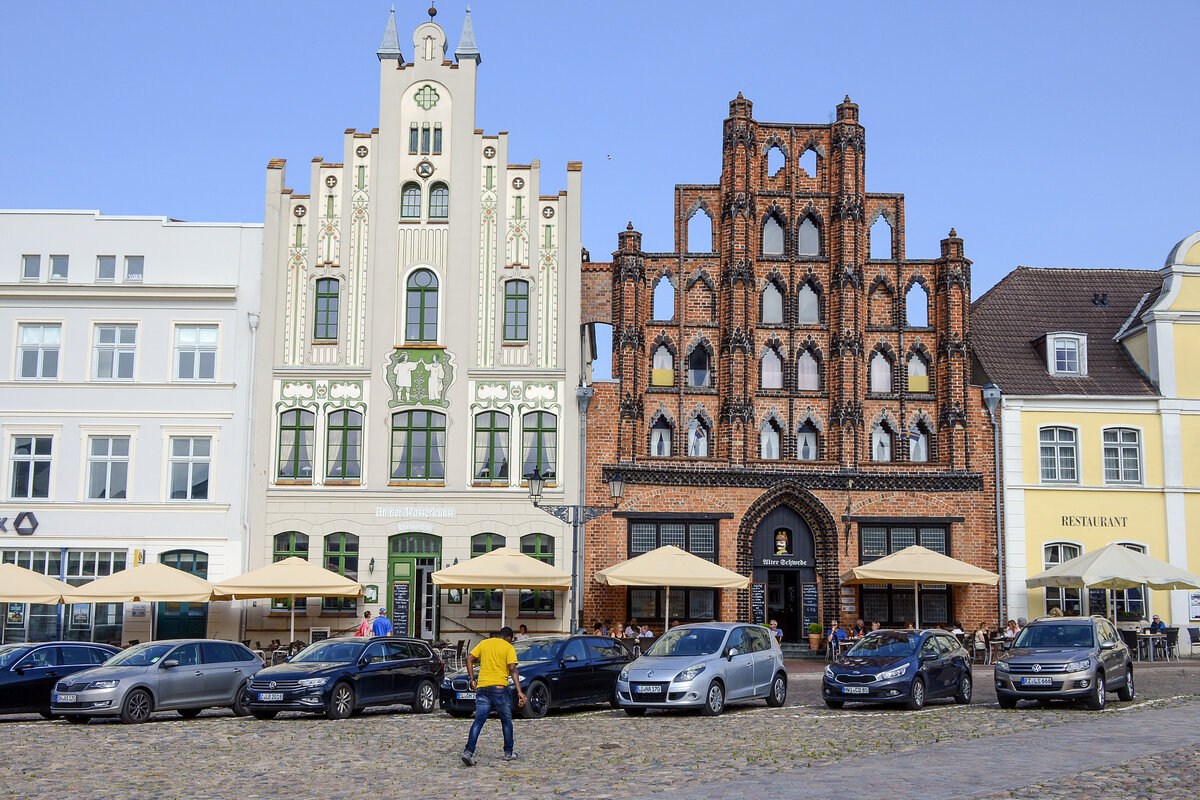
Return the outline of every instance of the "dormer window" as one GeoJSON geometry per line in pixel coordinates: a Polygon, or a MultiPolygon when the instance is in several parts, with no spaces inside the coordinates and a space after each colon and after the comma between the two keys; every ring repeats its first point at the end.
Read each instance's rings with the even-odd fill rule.
{"type": "Polygon", "coordinates": [[[1047,335],[1047,366],[1051,375],[1083,377],[1087,375],[1086,335],[1068,332],[1058,332],[1047,335]]]}

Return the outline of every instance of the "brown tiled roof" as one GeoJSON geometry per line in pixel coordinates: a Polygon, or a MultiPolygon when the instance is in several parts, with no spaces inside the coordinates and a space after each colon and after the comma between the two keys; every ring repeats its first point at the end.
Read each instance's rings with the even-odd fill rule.
{"type": "Polygon", "coordinates": [[[1018,267],[972,304],[970,327],[971,348],[978,367],[1008,395],[1156,395],[1156,391],[1119,343],[1112,339],[1135,311],[1143,312],[1155,301],[1161,288],[1162,278],[1156,271],[1128,269],[1065,269],[1018,267]],[[1087,377],[1058,377],[1049,375],[1044,357],[1037,348],[1037,340],[1050,332],[1067,331],[1087,334],[1087,377]],[[1108,306],[1095,304],[1096,293],[1107,293],[1108,306]]]}

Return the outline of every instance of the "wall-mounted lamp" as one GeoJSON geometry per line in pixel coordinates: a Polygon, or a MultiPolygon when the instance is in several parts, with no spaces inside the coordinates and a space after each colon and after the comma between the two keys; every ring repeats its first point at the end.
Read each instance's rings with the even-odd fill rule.
{"type": "Polygon", "coordinates": [[[373,574],[375,566],[375,560],[373,556],[369,561],[368,566],[368,572],[373,574]]]}

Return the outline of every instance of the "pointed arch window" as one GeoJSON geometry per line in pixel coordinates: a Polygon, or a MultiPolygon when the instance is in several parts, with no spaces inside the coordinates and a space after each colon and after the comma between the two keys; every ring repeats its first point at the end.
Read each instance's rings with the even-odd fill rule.
{"type": "Polygon", "coordinates": [[[654,320],[666,321],[674,319],[675,313],[675,288],[670,278],[664,275],[658,279],[654,286],[653,297],[653,307],[652,312],[654,320]]]}
{"type": "Polygon", "coordinates": [[[806,283],[800,289],[797,296],[797,324],[819,324],[819,308],[818,295],[811,285],[806,283]]]}
{"type": "Polygon", "coordinates": [[[673,355],[666,345],[662,344],[655,349],[652,363],[651,386],[674,386],[674,372],[673,355]]]}
{"type": "Polygon", "coordinates": [[[818,458],[818,432],[815,426],[810,422],[806,422],[797,430],[797,458],[804,461],[815,460],[818,458]]]}
{"type": "Polygon", "coordinates": [[[768,348],[764,354],[761,363],[761,389],[783,389],[783,369],[782,360],[778,352],[773,348],[768,348]]]}
{"type": "Polygon", "coordinates": [[[818,391],[820,387],[820,380],[819,365],[812,353],[806,350],[802,352],[797,359],[797,391],[818,391]]]}
{"type": "Polygon", "coordinates": [[[878,462],[889,462],[893,460],[893,438],[892,433],[885,423],[879,422],[873,428],[870,440],[871,452],[871,460],[878,462]]]}
{"type": "Polygon", "coordinates": [[[909,458],[910,462],[924,463],[930,461],[930,435],[923,425],[916,423],[907,433],[909,448],[909,458]]]}
{"type": "Polygon", "coordinates": [[[803,256],[816,256],[820,254],[820,239],[819,228],[811,217],[805,217],[798,229],[797,254],[803,256]]]}
{"type": "Polygon", "coordinates": [[[930,380],[928,374],[928,367],[923,357],[917,353],[913,353],[909,358],[907,363],[908,377],[908,391],[914,393],[926,393],[930,391],[930,380]]]}
{"type": "Polygon", "coordinates": [[[869,230],[869,258],[874,259],[891,259],[893,254],[892,227],[884,215],[880,214],[869,230]]]}
{"type": "Polygon", "coordinates": [[[701,346],[696,346],[688,356],[688,385],[694,387],[709,387],[711,383],[710,357],[706,349],[701,346]]]}
{"type": "Polygon", "coordinates": [[[656,457],[668,457],[672,455],[672,429],[669,422],[665,418],[660,418],[652,425],[650,433],[650,455],[656,457]]]}
{"type": "Polygon", "coordinates": [[[444,219],[448,218],[449,200],[449,190],[447,185],[441,182],[433,184],[430,190],[429,201],[429,219],[444,219]]]}
{"type": "Polygon", "coordinates": [[[768,420],[762,426],[760,430],[760,457],[765,460],[776,460],[780,458],[780,448],[781,438],[779,426],[772,420],[768,420]]]}
{"type": "Polygon", "coordinates": [[[762,254],[767,255],[784,255],[784,233],[783,228],[776,217],[770,215],[764,224],[762,232],[762,254]]]}
{"type": "Polygon", "coordinates": [[[410,275],[407,282],[407,295],[406,342],[436,342],[438,323],[438,281],[436,275],[429,269],[418,269],[410,275]]]}
{"type": "Polygon", "coordinates": [[[688,240],[687,247],[690,252],[703,253],[713,252],[713,229],[712,220],[704,210],[698,208],[688,220],[687,233],[688,240]]]}
{"type": "Polygon", "coordinates": [[[688,426],[688,455],[692,457],[707,457],[709,453],[709,441],[711,437],[709,429],[702,419],[698,417],[692,419],[688,426]]]}
{"type": "Polygon", "coordinates": [[[915,282],[909,289],[905,296],[906,324],[910,327],[928,327],[929,323],[928,309],[929,299],[928,293],[921,283],[915,282]]]}
{"type": "Polygon", "coordinates": [[[768,151],[766,160],[767,164],[767,175],[770,177],[776,177],[786,167],[786,158],[781,148],[777,145],[773,145],[768,151]]]}
{"type": "Polygon", "coordinates": [[[877,351],[871,356],[869,384],[871,393],[890,393],[892,389],[892,364],[884,353],[877,351]]]}
{"type": "Polygon", "coordinates": [[[406,219],[419,219],[421,211],[421,188],[416,182],[408,182],[402,187],[401,196],[401,210],[400,217],[406,219]]]}
{"type": "Polygon", "coordinates": [[[775,324],[783,322],[783,296],[777,285],[772,281],[768,281],[762,293],[762,299],[761,322],[765,324],[775,324]]]}

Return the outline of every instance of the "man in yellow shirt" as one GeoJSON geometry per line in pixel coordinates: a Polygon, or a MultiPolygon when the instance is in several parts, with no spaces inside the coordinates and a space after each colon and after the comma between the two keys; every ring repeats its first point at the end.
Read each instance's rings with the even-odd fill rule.
{"type": "Polygon", "coordinates": [[[499,632],[498,636],[483,640],[468,654],[466,667],[472,689],[476,690],[476,704],[475,717],[470,730],[466,747],[460,758],[466,766],[476,765],[474,753],[481,730],[493,710],[500,716],[504,742],[504,761],[512,761],[518,757],[514,749],[514,738],[512,718],[512,695],[508,685],[510,678],[518,699],[518,706],[523,706],[527,699],[520,686],[517,668],[518,659],[512,643],[514,631],[506,625],[499,632]],[[479,662],[479,676],[475,677],[475,663],[479,662]]]}

